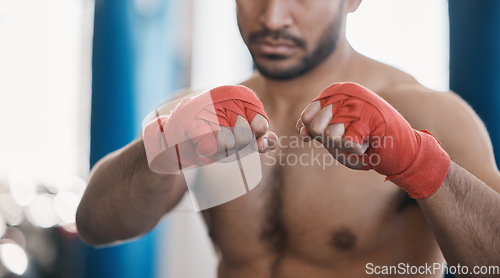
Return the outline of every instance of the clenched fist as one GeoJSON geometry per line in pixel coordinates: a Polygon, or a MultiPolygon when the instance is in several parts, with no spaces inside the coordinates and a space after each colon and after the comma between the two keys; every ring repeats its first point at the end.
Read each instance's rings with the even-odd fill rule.
{"type": "Polygon", "coordinates": [[[177,174],[187,167],[207,165],[219,161],[244,148],[256,139],[258,151],[263,152],[271,150],[277,140],[276,135],[268,129],[269,123],[261,103],[253,91],[243,86],[221,86],[192,98],[185,99],[174,108],[169,115],[159,115],[152,121],[147,124],[143,131],[143,139],[150,167],[154,171],[161,174],[177,174]]]}
{"type": "Polygon", "coordinates": [[[444,181],[450,165],[450,159],[448,155],[440,146],[438,141],[428,132],[414,130],[404,118],[387,102],[363,86],[353,83],[336,83],[324,90],[303,112],[297,123],[297,130],[306,141],[312,138],[319,140],[325,147],[338,161],[351,168],[367,170],[372,169],[385,176],[391,181],[409,193],[412,198],[421,199],[426,198],[436,191],[444,181]]]}

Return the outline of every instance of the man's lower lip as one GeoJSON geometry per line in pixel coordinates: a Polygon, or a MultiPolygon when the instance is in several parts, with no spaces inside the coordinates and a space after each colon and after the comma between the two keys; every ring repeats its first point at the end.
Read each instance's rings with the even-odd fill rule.
{"type": "Polygon", "coordinates": [[[258,43],[257,48],[260,54],[269,55],[289,55],[294,49],[294,47],[286,45],[277,45],[263,44],[259,44],[258,43]]]}

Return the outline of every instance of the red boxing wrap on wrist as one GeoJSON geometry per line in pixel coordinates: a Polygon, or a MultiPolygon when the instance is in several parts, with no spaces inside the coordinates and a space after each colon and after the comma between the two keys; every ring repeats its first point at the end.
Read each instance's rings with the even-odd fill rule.
{"type": "Polygon", "coordinates": [[[235,126],[237,115],[243,116],[250,124],[257,114],[262,115],[269,121],[264,111],[262,104],[253,91],[244,86],[221,86],[192,98],[183,99],[167,116],[159,116],[145,127],[143,131],[143,139],[146,152],[151,169],[159,173],[166,174],[178,173],[184,168],[196,165],[204,165],[213,163],[219,160],[221,153],[217,151],[217,135],[221,125],[230,129],[235,126]]]}
{"type": "Polygon", "coordinates": [[[416,131],[410,125],[389,103],[363,86],[353,83],[335,83],[323,91],[314,101],[319,100],[322,108],[332,104],[333,115],[330,124],[343,123],[345,129],[344,138],[359,144],[369,141],[369,149],[360,157],[364,161],[373,161],[365,158],[375,154],[380,157],[376,165],[367,165],[364,170],[372,169],[381,174],[387,176],[386,180],[389,180],[408,192],[413,199],[425,199],[436,191],[442,184],[448,172],[450,164],[450,159],[448,155],[440,146],[438,141],[427,131],[416,131]]]}

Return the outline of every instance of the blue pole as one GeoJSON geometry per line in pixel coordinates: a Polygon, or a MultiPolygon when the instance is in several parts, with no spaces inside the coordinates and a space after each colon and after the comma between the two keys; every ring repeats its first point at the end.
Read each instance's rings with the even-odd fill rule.
{"type": "MultiPolygon", "coordinates": [[[[126,145],[140,134],[142,118],[173,91],[185,85],[181,74],[185,71],[176,49],[178,25],[174,23],[181,15],[175,12],[181,2],[164,1],[157,7],[157,11],[146,15],[138,14],[134,8],[132,0],[97,0],[95,4],[94,35],[92,71],[91,145],[90,162],[92,166],[105,155],[126,145]]],[[[82,277],[97,278],[118,277],[122,278],[153,277],[157,274],[157,246],[161,238],[167,231],[166,225],[161,225],[147,235],[135,241],[118,246],[99,249],[85,246],[85,272],[82,277]]],[[[167,258],[161,258],[164,262],[167,258]]]]}
{"type": "MultiPolygon", "coordinates": [[[[92,76],[91,145],[90,162],[93,166],[98,160],[107,154],[125,145],[136,137],[139,131],[136,125],[136,112],[135,79],[134,74],[135,56],[130,28],[131,23],[131,1],[116,0],[96,1],[95,9],[94,30],[94,42],[92,64],[92,76]]],[[[86,248],[85,277],[99,278],[112,277],[134,278],[139,277],[153,277],[154,269],[155,233],[153,232],[139,240],[119,246],[97,249],[90,247],[86,248]]]]}
{"type": "Polygon", "coordinates": [[[500,161],[500,127],[497,123],[500,119],[500,0],[482,0],[478,1],[464,0],[450,0],[449,5],[450,29],[450,89],[456,92],[464,98],[475,110],[484,122],[490,134],[495,152],[497,165],[500,161]]]}

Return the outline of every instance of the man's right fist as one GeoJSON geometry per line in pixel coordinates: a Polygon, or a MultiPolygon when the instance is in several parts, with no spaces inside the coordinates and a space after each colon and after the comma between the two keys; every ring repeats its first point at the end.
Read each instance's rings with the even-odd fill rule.
{"type": "Polygon", "coordinates": [[[425,199],[435,192],[441,185],[445,179],[450,166],[450,157],[440,146],[438,141],[428,131],[415,131],[399,112],[377,94],[358,84],[349,82],[334,84],[325,89],[304,111],[297,124],[297,129],[304,139],[318,138],[332,155],[345,165],[353,169],[372,169],[381,174],[387,176],[386,180],[391,181],[407,192],[413,199],[425,199]]]}
{"type": "Polygon", "coordinates": [[[176,174],[189,167],[206,165],[213,163],[230,156],[256,140],[258,151],[263,152],[271,150],[277,140],[276,134],[268,130],[269,122],[261,103],[253,91],[243,86],[221,86],[192,98],[186,98],[175,107],[169,115],[157,115],[155,119],[147,124],[143,131],[144,144],[150,168],[154,171],[161,174],[176,174]]]}

